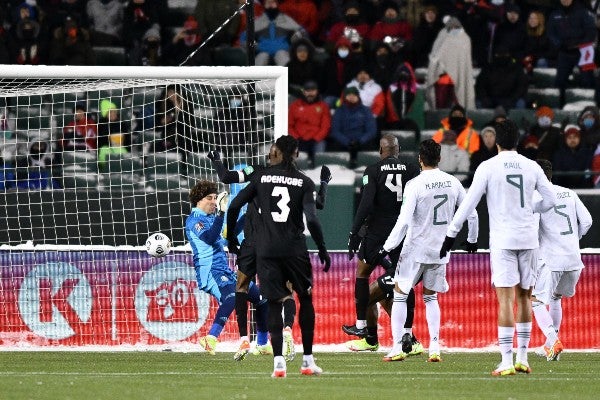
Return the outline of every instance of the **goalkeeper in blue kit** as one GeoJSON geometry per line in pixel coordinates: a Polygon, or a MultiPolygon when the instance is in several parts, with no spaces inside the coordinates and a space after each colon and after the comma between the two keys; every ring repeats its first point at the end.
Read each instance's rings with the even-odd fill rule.
{"type": "MultiPolygon", "coordinates": [[[[215,354],[219,336],[224,326],[235,307],[236,274],[229,268],[227,255],[224,250],[225,239],[221,235],[224,223],[224,217],[227,207],[228,197],[226,192],[218,194],[217,183],[201,179],[190,191],[189,197],[193,208],[186,221],[185,232],[193,251],[193,258],[198,288],[212,295],[220,303],[213,324],[208,334],[199,341],[202,346],[209,354],[215,354]]],[[[267,320],[267,305],[266,300],[261,299],[258,287],[250,282],[248,293],[248,300],[255,304],[257,312],[257,344],[266,344],[268,339],[267,320]]]]}

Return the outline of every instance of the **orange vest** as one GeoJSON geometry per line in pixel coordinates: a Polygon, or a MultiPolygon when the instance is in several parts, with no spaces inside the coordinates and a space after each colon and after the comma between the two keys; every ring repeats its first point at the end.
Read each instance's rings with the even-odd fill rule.
{"type": "MultiPolygon", "coordinates": [[[[461,132],[457,134],[457,140],[456,140],[458,147],[465,149],[470,155],[476,151],[480,149],[480,137],[477,131],[471,128],[473,122],[469,119],[467,119],[467,125],[461,132]]],[[[441,120],[442,128],[438,129],[432,138],[435,142],[440,143],[442,140],[444,131],[450,129],[449,126],[448,119],[447,117],[441,120]]]]}

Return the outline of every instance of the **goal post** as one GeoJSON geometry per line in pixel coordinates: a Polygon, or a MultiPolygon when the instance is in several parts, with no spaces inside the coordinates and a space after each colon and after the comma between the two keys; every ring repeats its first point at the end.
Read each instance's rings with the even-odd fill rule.
{"type": "MultiPolygon", "coordinates": [[[[0,232],[0,326],[0,342],[7,344],[77,345],[160,344],[175,342],[194,343],[209,330],[216,307],[215,301],[197,289],[190,250],[185,244],[184,222],[191,209],[188,199],[189,188],[199,179],[218,179],[206,155],[210,149],[220,150],[229,167],[263,163],[273,140],[287,132],[287,67],[121,67],[99,66],[26,66],[0,65],[0,203],[0,219],[7,222],[0,232]],[[175,250],[163,259],[150,258],[142,248],[148,234],[159,231],[170,236],[175,250]]],[[[221,338],[226,341],[237,339],[237,329],[229,321],[221,338]]]]}

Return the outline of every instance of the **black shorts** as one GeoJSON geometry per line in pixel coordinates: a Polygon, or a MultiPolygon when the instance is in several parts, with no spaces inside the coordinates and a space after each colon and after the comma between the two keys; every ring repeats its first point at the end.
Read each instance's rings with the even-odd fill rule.
{"type": "Polygon", "coordinates": [[[251,244],[247,244],[246,241],[243,241],[240,247],[240,252],[237,258],[237,262],[238,270],[253,280],[257,272],[256,265],[256,253],[255,246],[251,244]]]}
{"type": "Polygon", "coordinates": [[[294,291],[299,295],[309,294],[312,288],[312,268],[308,253],[302,255],[276,258],[259,257],[257,261],[259,285],[261,293],[266,299],[273,301],[282,299],[290,295],[289,288],[287,282],[290,282],[294,291]]]}
{"type": "MultiPolygon", "coordinates": [[[[385,242],[386,238],[379,238],[367,235],[362,239],[358,254],[359,259],[375,268],[373,264],[373,260],[377,258],[378,252],[380,248],[385,242]]],[[[392,263],[393,269],[397,264],[402,247],[400,244],[397,248],[390,252],[389,257],[392,263]]]]}

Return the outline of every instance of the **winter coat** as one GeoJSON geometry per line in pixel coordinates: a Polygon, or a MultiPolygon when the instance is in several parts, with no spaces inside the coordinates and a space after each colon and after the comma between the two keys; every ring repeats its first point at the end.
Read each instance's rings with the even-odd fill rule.
{"type": "Polygon", "coordinates": [[[318,100],[312,103],[308,103],[305,99],[301,98],[296,100],[290,105],[288,115],[288,133],[292,136],[302,141],[308,141],[313,140],[317,142],[324,140],[329,134],[331,127],[331,114],[328,105],[323,100],[318,100]]]}
{"type": "Polygon", "coordinates": [[[114,0],[107,3],[97,0],[90,0],[87,4],[87,12],[90,22],[90,29],[94,31],[100,32],[117,37],[120,37],[123,26],[124,18],[124,6],[122,2],[118,0],[114,0]]]}
{"type": "Polygon", "coordinates": [[[578,51],[578,46],[582,44],[591,43],[595,41],[597,32],[594,17],[580,1],[574,0],[570,7],[566,8],[560,5],[549,15],[547,26],[547,31],[548,37],[553,46],[561,51],[569,51],[573,52],[578,51]]]}
{"type": "Polygon", "coordinates": [[[348,146],[353,141],[364,144],[374,139],[377,133],[376,121],[372,114],[371,110],[363,104],[350,105],[345,102],[335,111],[333,116],[330,136],[341,145],[348,146]]]}
{"type": "MultiPolygon", "coordinates": [[[[283,50],[288,51],[290,48],[290,37],[296,32],[302,30],[302,27],[290,17],[283,13],[279,13],[274,20],[270,20],[266,13],[255,19],[255,32],[257,43],[257,52],[265,52],[272,56],[278,51],[283,50]]],[[[241,41],[245,41],[245,35],[243,32],[241,41]]]]}
{"type": "Polygon", "coordinates": [[[371,79],[363,84],[360,83],[354,78],[346,87],[354,87],[358,88],[361,101],[361,103],[370,108],[375,117],[380,117],[384,115],[385,107],[385,96],[380,85],[371,79]]]}
{"type": "MultiPolygon", "coordinates": [[[[592,149],[582,145],[573,150],[563,145],[559,149],[555,154],[553,161],[553,172],[571,172],[578,171],[582,172],[590,169],[592,161],[593,153],[592,149]]],[[[587,188],[591,187],[591,180],[582,173],[581,175],[575,175],[561,176],[555,173],[552,178],[555,184],[569,188],[587,188]]]]}

